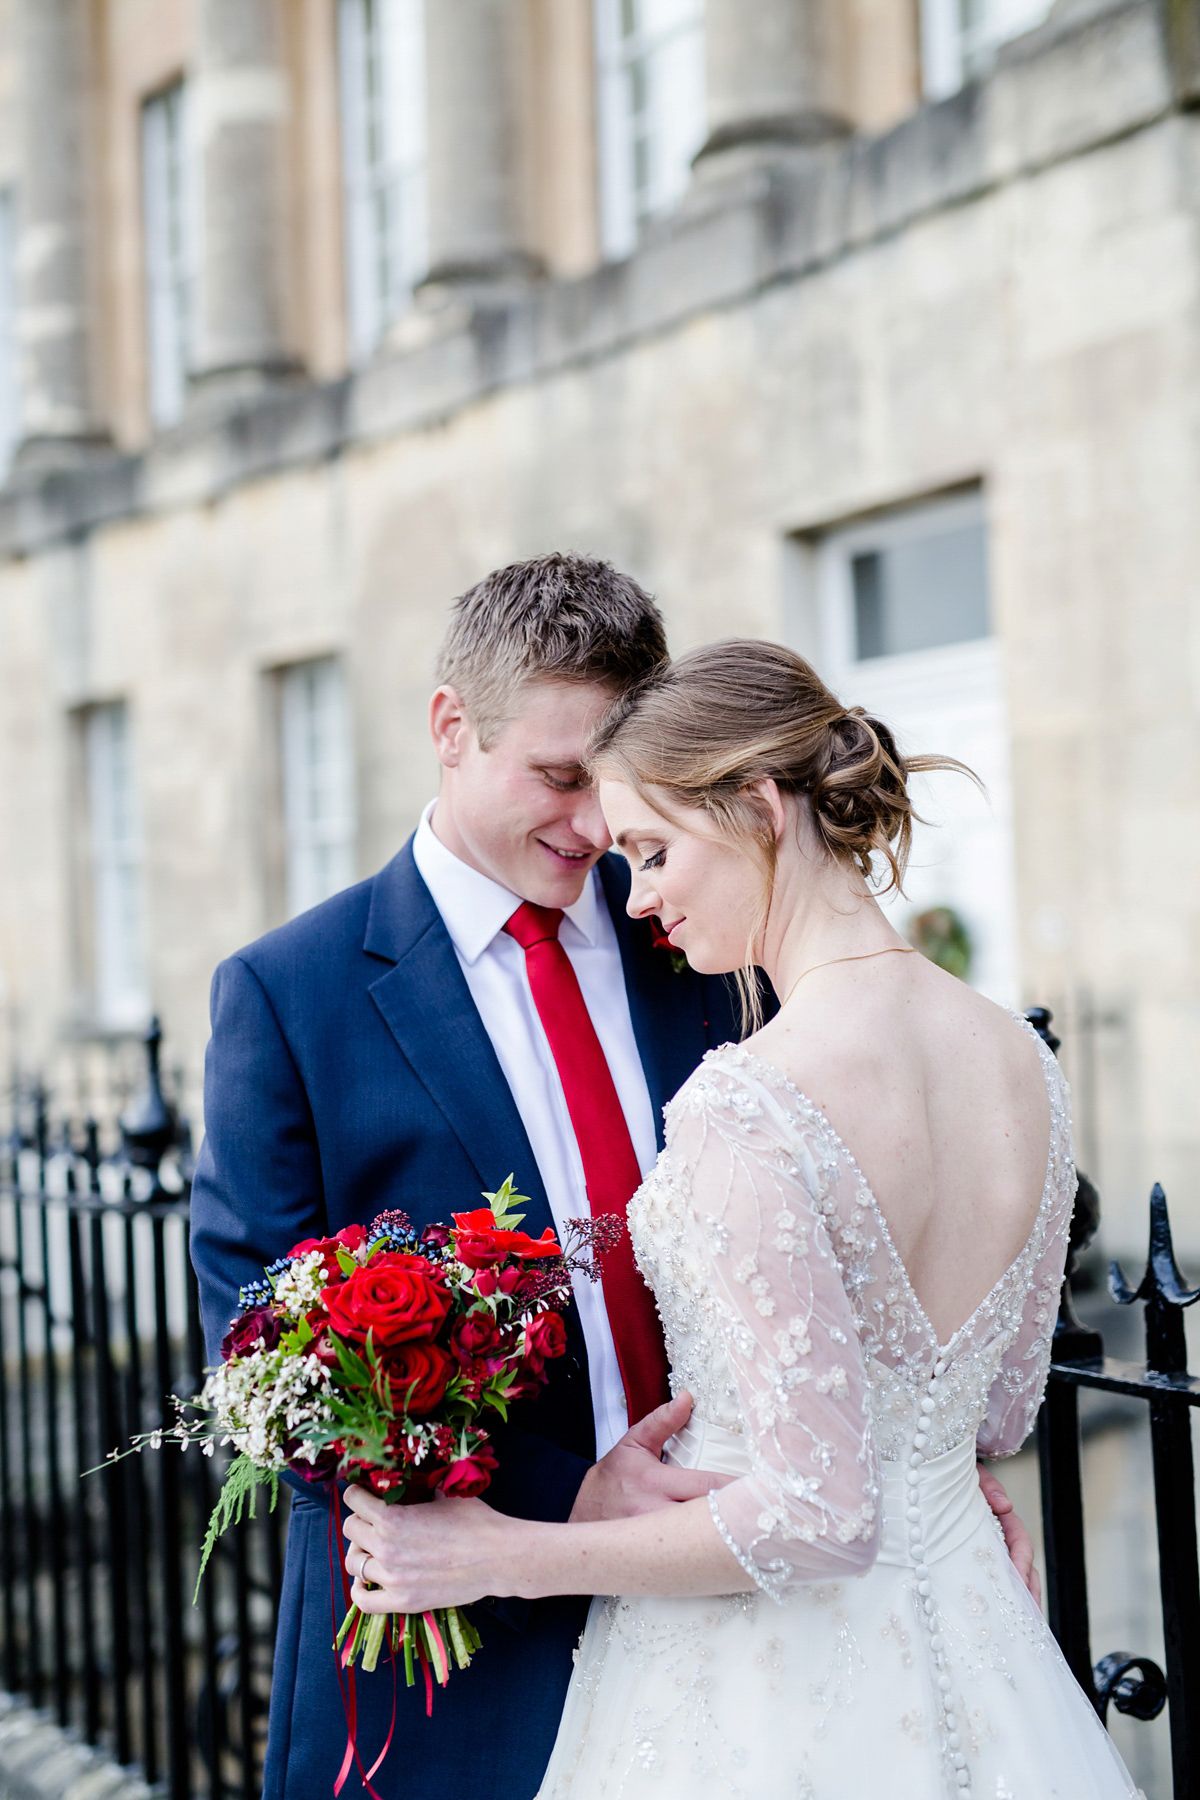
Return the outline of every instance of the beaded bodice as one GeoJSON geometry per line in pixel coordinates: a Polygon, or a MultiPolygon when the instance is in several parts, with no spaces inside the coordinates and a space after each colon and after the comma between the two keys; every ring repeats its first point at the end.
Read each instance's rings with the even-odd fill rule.
{"type": "Polygon", "coordinates": [[[675,1388],[691,1391],[697,1418],[744,1437],[750,1475],[712,1496],[713,1515],[727,1543],[760,1585],[780,1598],[794,1582],[864,1568],[875,1554],[881,1464],[907,1455],[919,1430],[929,1459],[977,1433],[980,1452],[1000,1456],[1017,1450],[1033,1424],[1044,1386],[1075,1185],[1066,1085],[1051,1053],[1026,1024],[1038,1046],[1052,1109],[1050,1147],[1042,1199],[1027,1242],[978,1308],[945,1345],[940,1345],[893,1244],[883,1212],[848,1150],[822,1113],[777,1070],[743,1047],[727,1045],[709,1054],[667,1109],[666,1148],[628,1208],[635,1254],[660,1307],[675,1388]]]}

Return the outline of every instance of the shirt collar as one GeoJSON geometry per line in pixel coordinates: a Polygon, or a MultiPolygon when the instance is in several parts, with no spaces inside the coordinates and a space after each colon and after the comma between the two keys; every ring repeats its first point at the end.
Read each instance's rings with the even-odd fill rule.
{"type": "MultiPolygon", "coordinates": [[[[413,859],[436,905],[458,954],[472,966],[500,933],[521,902],[521,897],[462,861],[439,840],[429,822],[436,802],[432,800],[425,808],[413,840],[413,859]]],[[[569,944],[571,931],[587,946],[595,946],[600,934],[598,870],[593,868],[578,900],[565,910],[562,931],[569,944]]]]}

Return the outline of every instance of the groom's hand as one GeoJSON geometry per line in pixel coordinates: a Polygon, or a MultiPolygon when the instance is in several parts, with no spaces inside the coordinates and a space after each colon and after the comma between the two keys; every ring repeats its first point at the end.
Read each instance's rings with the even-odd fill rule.
{"type": "Polygon", "coordinates": [[[1041,1589],[1040,1578],[1034,1562],[1034,1547],[1030,1534],[1014,1508],[1013,1503],[998,1478],[981,1464],[977,1466],[979,1482],[985,1499],[1000,1523],[1008,1552],[1018,1574],[1028,1589],[1036,1605],[1041,1606],[1041,1589]]]}
{"type": "Polygon", "coordinates": [[[693,1500],[726,1483],[731,1477],[700,1470],[684,1470],[665,1464],[661,1459],[665,1443],[688,1422],[692,1409],[692,1396],[685,1391],[641,1420],[586,1473],[569,1518],[572,1523],[609,1521],[657,1511],[671,1504],[693,1500]]]}

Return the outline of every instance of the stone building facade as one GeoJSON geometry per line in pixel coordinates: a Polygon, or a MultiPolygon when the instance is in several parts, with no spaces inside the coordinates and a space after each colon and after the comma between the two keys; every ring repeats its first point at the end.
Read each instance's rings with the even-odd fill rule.
{"type": "Polygon", "coordinates": [[[1195,0],[996,0],[963,16],[942,1],[762,0],[0,0],[0,432],[12,449],[0,506],[0,1055],[52,1071],[64,1103],[154,1006],[197,1109],[211,968],[228,951],[393,854],[434,789],[424,710],[447,601],[490,567],[556,546],[610,555],[660,596],[676,648],[733,632],[786,637],[917,746],[961,753],[986,778],[987,803],[959,783],[929,796],[945,832],[922,839],[910,904],[952,906],[975,944],[972,978],[1004,1000],[1054,1006],[1076,1095],[1081,1159],[1101,1180],[1113,1245],[1140,1246],[1149,1181],[1167,1185],[1184,1249],[1200,1245],[1200,243],[1200,11],[1195,0]]]}

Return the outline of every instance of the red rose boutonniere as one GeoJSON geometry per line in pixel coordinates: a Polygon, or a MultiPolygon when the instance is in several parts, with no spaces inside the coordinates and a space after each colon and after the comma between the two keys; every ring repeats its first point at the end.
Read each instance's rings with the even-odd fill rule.
{"type": "Polygon", "coordinates": [[[677,974],[682,973],[688,966],[686,954],[673,945],[664,930],[659,919],[655,915],[650,921],[653,949],[665,952],[669,955],[673,971],[677,974]]]}

